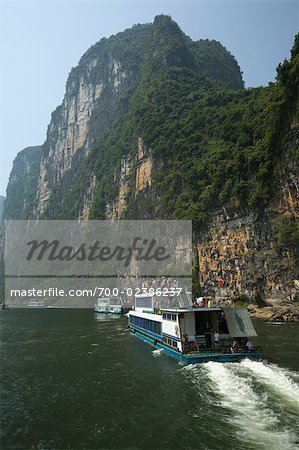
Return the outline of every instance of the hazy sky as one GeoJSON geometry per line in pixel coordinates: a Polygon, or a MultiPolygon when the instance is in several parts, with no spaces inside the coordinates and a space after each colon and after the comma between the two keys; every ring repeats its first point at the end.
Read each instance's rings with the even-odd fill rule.
{"type": "Polygon", "coordinates": [[[152,22],[155,15],[163,13],[169,14],[192,39],[208,38],[219,40],[236,58],[244,73],[246,87],[264,85],[275,80],[277,64],[289,56],[295,34],[299,31],[298,1],[287,1],[237,0],[233,1],[169,0],[107,1],[59,0],[30,2],[26,1],[0,0],[0,51],[1,55],[0,140],[0,194],[4,195],[13,159],[20,150],[28,146],[40,144],[44,142],[51,113],[62,100],[66,81],[70,69],[75,66],[86,49],[102,37],[114,34],[137,23],[152,22]]]}

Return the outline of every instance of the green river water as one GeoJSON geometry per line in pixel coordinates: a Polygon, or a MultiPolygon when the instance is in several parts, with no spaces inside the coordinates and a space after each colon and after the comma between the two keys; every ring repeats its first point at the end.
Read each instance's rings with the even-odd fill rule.
{"type": "Polygon", "coordinates": [[[1,449],[164,449],[248,450],[252,449],[283,450],[299,448],[299,369],[298,340],[299,324],[269,324],[254,322],[267,362],[249,362],[221,364],[212,362],[203,365],[185,366],[151,347],[126,331],[127,318],[100,316],[89,310],[20,310],[1,311],[1,449]]]}

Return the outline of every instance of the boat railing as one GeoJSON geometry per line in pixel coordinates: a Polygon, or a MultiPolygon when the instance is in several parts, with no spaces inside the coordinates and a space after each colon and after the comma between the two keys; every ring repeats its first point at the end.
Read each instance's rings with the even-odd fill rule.
{"type": "Polygon", "coordinates": [[[185,346],[184,351],[185,349],[184,353],[188,353],[189,355],[193,354],[202,353],[208,353],[206,354],[215,353],[220,354],[227,353],[225,354],[241,353],[243,354],[262,353],[262,348],[259,346],[253,347],[249,349],[245,348],[240,348],[237,352],[233,352],[230,346],[228,347],[208,347],[210,348],[205,347],[201,347],[197,350],[194,348],[190,348],[189,346],[185,346]]]}

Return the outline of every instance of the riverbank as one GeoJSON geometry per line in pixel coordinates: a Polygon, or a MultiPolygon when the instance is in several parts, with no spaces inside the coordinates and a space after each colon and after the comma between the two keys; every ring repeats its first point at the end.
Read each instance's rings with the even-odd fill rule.
{"type": "Polygon", "coordinates": [[[299,322],[299,306],[288,305],[280,306],[268,306],[261,308],[256,307],[253,305],[249,305],[247,308],[249,311],[251,318],[259,319],[270,322],[299,322]]]}

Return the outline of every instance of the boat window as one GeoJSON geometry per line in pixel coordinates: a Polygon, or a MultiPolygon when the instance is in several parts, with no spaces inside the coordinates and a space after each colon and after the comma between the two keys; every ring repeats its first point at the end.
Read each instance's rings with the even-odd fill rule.
{"type": "Polygon", "coordinates": [[[141,308],[152,308],[153,306],[153,297],[135,297],[135,306],[141,308]]]}
{"type": "Polygon", "coordinates": [[[170,338],[164,336],[163,338],[163,342],[164,342],[170,346],[174,347],[175,348],[179,347],[178,346],[178,345],[177,341],[174,340],[170,338]]]}
{"type": "Polygon", "coordinates": [[[176,317],[177,318],[176,314],[165,313],[164,312],[162,316],[164,320],[176,321],[176,317]]]}
{"type": "Polygon", "coordinates": [[[101,304],[103,304],[104,305],[109,303],[109,299],[103,298],[99,298],[98,301],[99,306],[101,304]]]}
{"type": "Polygon", "coordinates": [[[130,324],[131,324],[149,331],[156,334],[161,334],[161,323],[147,319],[139,317],[134,316],[130,316],[130,324]]]}

